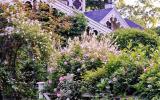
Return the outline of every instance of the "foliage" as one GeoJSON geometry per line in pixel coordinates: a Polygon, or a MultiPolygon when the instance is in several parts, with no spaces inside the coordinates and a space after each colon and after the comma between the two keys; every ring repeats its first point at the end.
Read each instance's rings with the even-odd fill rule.
{"type": "Polygon", "coordinates": [[[93,82],[100,81],[98,80],[102,78],[105,77],[106,73],[106,71],[105,67],[102,67],[98,68],[95,70],[86,71],[86,72],[83,77],[85,82],[93,82]]]}
{"type": "Polygon", "coordinates": [[[152,99],[154,100],[154,98],[159,98],[160,94],[159,95],[160,91],[160,80],[159,76],[160,74],[159,70],[160,72],[159,61],[159,50],[157,50],[153,53],[152,58],[150,62],[151,63],[150,66],[149,66],[144,69],[144,73],[140,76],[140,82],[135,85],[136,88],[138,93],[139,94],[143,97],[149,100],[152,99]]]}
{"type": "Polygon", "coordinates": [[[122,60],[121,62],[123,63],[121,67],[114,72],[110,77],[110,80],[112,80],[113,88],[112,92],[117,95],[117,94],[122,95],[124,94],[131,95],[135,92],[135,88],[132,87],[134,86],[131,86],[139,82],[138,77],[142,74],[143,70],[143,67],[145,66],[139,66],[135,63],[137,62],[134,58],[130,57],[129,59],[122,60]],[[132,60],[133,59],[135,60],[132,60]]]}
{"type": "Polygon", "coordinates": [[[121,52],[118,56],[112,55],[109,56],[109,60],[108,61],[104,66],[104,67],[99,69],[101,69],[100,72],[98,67],[96,71],[87,71],[84,76],[84,81],[93,87],[95,87],[92,91],[94,90],[98,92],[105,92],[116,95],[121,95],[126,94],[130,95],[134,93],[135,91],[135,87],[134,89],[133,85],[139,82],[139,77],[143,72],[143,68],[145,68],[145,66],[149,65],[148,62],[149,62],[148,59],[145,54],[145,48],[143,52],[142,50],[143,47],[138,47],[141,48],[141,49],[134,48],[134,50],[128,51],[128,50],[121,52]]]}
{"type": "Polygon", "coordinates": [[[118,57],[120,56],[115,57],[115,56],[111,54],[111,55],[108,56],[109,58],[106,64],[105,63],[102,67],[100,66],[102,68],[97,68],[94,72],[94,70],[87,71],[84,75],[84,80],[87,82],[91,82],[95,83],[95,81],[101,78],[106,77],[112,74],[117,68],[121,66],[121,63],[119,58],[118,57]]]}
{"type": "Polygon", "coordinates": [[[86,0],[86,5],[87,9],[91,10],[98,9],[103,9],[105,5],[105,3],[106,3],[110,0],[86,0]]]}
{"type": "MultiPolygon", "coordinates": [[[[28,99],[33,98],[34,100],[37,91],[35,86],[38,81],[48,81],[48,92],[56,94],[57,99],[81,99],[81,94],[87,92],[101,96],[107,95],[107,98],[113,97],[119,95],[132,95],[137,92],[142,97],[146,97],[143,99],[151,99],[155,100],[159,98],[159,82],[159,66],[160,62],[159,55],[159,36],[154,32],[150,30],[122,29],[114,32],[112,42],[109,38],[95,36],[81,35],[86,27],[86,20],[83,15],[77,15],[73,17],[69,17],[55,9],[51,9],[46,3],[40,3],[39,9],[26,9],[23,12],[22,6],[17,4],[1,12],[0,17],[0,27],[8,35],[2,35],[0,38],[0,90],[6,95],[16,97],[17,100],[24,97],[28,99]],[[58,45],[56,50],[52,49],[55,45],[62,41],[62,38],[66,42],[65,46],[58,45]],[[12,23],[12,27],[8,27],[10,22],[12,23]],[[7,17],[10,20],[6,20],[7,17]]],[[[93,1],[95,4],[92,9],[97,9],[104,6],[104,2],[108,2],[108,0],[100,0],[98,1],[93,1]]],[[[123,0],[120,0],[119,6],[124,7],[123,0]]],[[[86,5],[90,5],[88,2],[92,2],[88,0],[86,5]]]]}
{"type": "MultiPolygon", "coordinates": [[[[81,90],[85,90],[85,87],[83,83],[83,74],[84,74],[88,71],[98,70],[104,72],[103,69],[99,68],[102,66],[107,62],[109,53],[110,54],[118,54],[119,52],[114,45],[112,47],[110,40],[109,40],[106,38],[105,37],[97,39],[97,36],[85,36],[87,35],[83,36],[79,39],[80,38],[74,38],[73,40],[69,40],[68,43],[69,45],[66,47],[62,48],[59,52],[60,54],[58,58],[57,59],[57,67],[55,71],[51,74],[52,78],[55,75],[57,81],[60,76],[65,76],[68,74],[66,73],[73,74],[74,74],[73,80],[83,84],[81,88],[84,88],[81,90]]],[[[58,86],[58,82],[56,81],[52,81],[54,85],[51,85],[52,88],[56,88],[55,85],[56,83],[58,86]]],[[[53,78],[52,80],[54,80],[53,78]]],[[[101,75],[101,72],[100,73],[101,75]]]]}
{"type": "Polygon", "coordinates": [[[36,82],[41,81],[45,81],[46,79],[47,73],[47,69],[46,69],[50,56],[52,49],[51,41],[49,36],[41,30],[40,25],[38,22],[33,21],[29,20],[25,21],[24,20],[16,19],[13,18],[14,29],[11,32],[11,34],[1,36],[0,38],[1,46],[0,52],[1,70],[2,68],[0,79],[2,79],[1,83],[1,89],[5,95],[9,96],[13,96],[23,98],[21,97],[30,98],[34,98],[37,92],[35,85],[36,85],[36,82]]]}
{"type": "Polygon", "coordinates": [[[151,99],[156,96],[159,96],[160,95],[159,92],[160,87],[159,84],[160,86],[159,73],[159,66],[155,66],[153,67],[147,67],[146,72],[140,76],[140,82],[137,84],[136,85],[138,92],[140,92],[142,97],[146,98],[151,99]]]}
{"type": "Polygon", "coordinates": [[[116,41],[117,45],[119,45],[119,49],[123,49],[128,47],[128,46],[130,43],[132,47],[130,48],[133,48],[139,45],[139,44],[143,44],[145,46],[149,46],[151,48],[156,48],[159,44],[159,38],[157,34],[151,31],[143,31],[135,29],[121,29],[119,30],[118,30],[113,33],[114,35],[113,34],[113,39],[116,39],[115,43],[116,41]]]}
{"type": "Polygon", "coordinates": [[[160,27],[155,28],[151,29],[154,31],[159,35],[160,35],[160,27]]]}
{"type": "Polygon", "coordinates": [[[43,25],[42,27],[47,30],[52,31],[57,34],[61,36],[66,39],[68,39],[70,37],[80,36],[85,30],[86,26],[86,20],[84,16],[80,14],[72,17],[66,16],[61,12],[56,9],[50,9],[48,5],[44,3],[41,3],[39,4],[40,8],[39,6],[39,11],[36,12],[32,11],[29,12],[33,12],[28,16],[32,16],[34,12],[35,17],[36,15],[35,19],[39,18],[37,19],[44,24],[41,25],[43,25]]]}
{"type": "Polygon", "coordinates": [[[156,27],[157,23],[158,24],[160,12],[160,7],[155,5],[157,2],[157,4],[160,3],[160,1],[158,0],[138,0],[133,3],[135,4],[129,5],[128,5],[124,3],[122,4],[124,5],[117,8],[119,9],[121,14],[126,17],[127,17],[132,20],[138,23],[143,26],[148,28],[149,27],[156,27]]]}
{"type": "Polygon", "coordinates": [[[56,89],[57,93],[56,94],[58,98],[63,99],[79,99],[81,95],[80,92],[80,82],[78,81],[74,81],[73,78],[73,74],[69,74],[66,76],[62,76],[59,78],[59,82],[57,88],[56,89]]]}
{"type": "Polygon", "coordinates": [[[7,20],[4,12],[2,8],[0,6],[0,33],[4,33],[5,31],[5,29],[8,25],[9,27],[9,22],[7,20]]]}
{"type": "Polygon", "coordinates": [[[42,2],[40,3],[39,4],[39,9],[40,11],[44,11],[49,12],[49,8],[50,9],[48,4],[42,2]]]}
{"type": "Polygon", "coordinates": [[[87,25],[87,21],[84,16],[85,15],[79,14],[75,16],[76,17],[71,18],[72,25],[71,26],[70,31],[69,29],[67,33],[63,33],[62,37],[63,36],[70,37],[81,36],[81,35],[85,30],[87,25]]]}

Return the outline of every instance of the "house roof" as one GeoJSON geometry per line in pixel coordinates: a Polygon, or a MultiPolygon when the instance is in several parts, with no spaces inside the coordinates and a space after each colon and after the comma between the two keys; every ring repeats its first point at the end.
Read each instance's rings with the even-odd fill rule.
{"type": "Polygon", "coordinates": [[[141,26],[130,20],[126,18],[124,19],[128,25],[132,28],[137,28],[142,30],[145,29],[141,26]]]}
{"type": "Polygon", "coordinates": [[[96,10],[87,12],[83,13],[88,17],[92,19],[97,22],[100,22],[110,11],[114,8],[109,8],[107,9],[96,10]]]}

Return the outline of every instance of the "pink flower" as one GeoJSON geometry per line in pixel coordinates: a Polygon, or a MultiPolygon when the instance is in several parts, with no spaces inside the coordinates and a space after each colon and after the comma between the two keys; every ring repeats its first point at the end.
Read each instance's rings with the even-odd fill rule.
{"type": "Polygon", "coordinates": [[[61,97],[61,94],[62,93],[58,92],[56,93],[57,97],[61,97]]]}
{"type": "Polygon", "coordinates": [[[53,67],[49,67],[48,70],[49,73],[52,73],[54,69],[53,67]]]}
{"type": "Polygon", "coordinates": [[[147,70],[147,68],[144,68],[144,72],[148,71],[147,70]]]}
{"type": "Polygon", "coordinates": [[[65,79],[65,77],[60,77],[59,79],[60,83],[64,81],[65,79]]]}
{"type": "Polygon", "coordinates": [[[65,65],[69,64],[65,61],[64,64],[65,65]]]}
{"type": "Polygon", "coordinates": [[[52,82],[52,80],[48,80],[48,84],[51,84],[52,82]]]}

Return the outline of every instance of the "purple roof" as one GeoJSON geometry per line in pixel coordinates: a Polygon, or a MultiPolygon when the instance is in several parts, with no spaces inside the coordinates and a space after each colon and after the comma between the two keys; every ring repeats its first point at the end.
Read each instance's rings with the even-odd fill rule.
{"type": "Polygon", "coordinates": [[[88,17],[94,20],[95,21],[100,22],[110,11],[114,8],[109,8],[107,9],[96,10],[87,12],[83,13],[88,17]]]}
{"type": "Polygon", "coordinates": [[[124,19],[128,25],[132,28],[137,28],[142,30],[145,29],[141,26],[130,20],[126,18],[124,19]]]}

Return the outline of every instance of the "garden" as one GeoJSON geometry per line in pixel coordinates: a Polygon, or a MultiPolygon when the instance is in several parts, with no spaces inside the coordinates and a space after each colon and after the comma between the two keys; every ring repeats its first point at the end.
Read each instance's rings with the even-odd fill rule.
{"type": "Polygon", "coordinates": [[[17,3],[17,5],[11,6],[0,4],[0,99],[7,98],[7,100],[38,100],[38,91],[37,82],[45,82],[45,87],[41,93],[49,93],[50,100],[160,100],[160,42],[159,29],[147,29],[141,30],[129,28],[130,29],[119,29],[109,35],[87,35],[85,31],[87,25],[87,21],[84,16],[80,14],[72,17],[68,16],[58,10],[49,8],[47,4],[41,2],[38,10],[34,9],[30,9],[30,5],[25,5],[25,8],[21,3],[17,3]]]}

